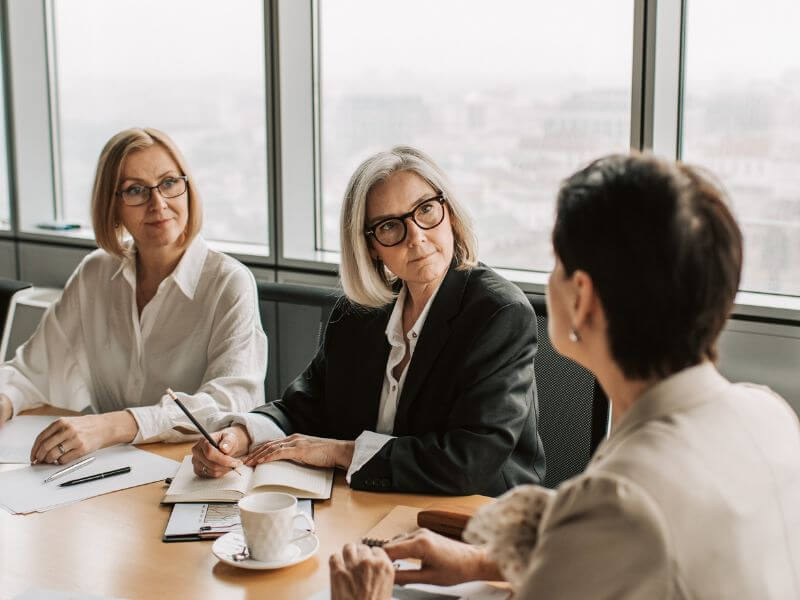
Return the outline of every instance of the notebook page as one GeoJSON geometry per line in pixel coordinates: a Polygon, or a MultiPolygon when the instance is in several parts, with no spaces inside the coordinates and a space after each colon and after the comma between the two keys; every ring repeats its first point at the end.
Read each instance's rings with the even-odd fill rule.
{"type": "Polygon", "coordinates": [[[305,466],[284,460],[259,464],[256,468],[251,487],[256,487],[262,485],[270,485],[294,488],[301,491],[308,492],[317,496],[328,497],[328,485],[330,469],[325,469],[305,466]]]}
{"type": "Polygon", "coordinates": [[[213,495],[213,491],[238,491],[244,496],[250,488],[250,482],[253,473],[253,469],[244,465],[237,467],[242,476],[232,471],[222,477],[215,479],[200,478],[194,474],[191,455],[186,455],[183,460],[179,469],[170,486],[167,495],[181,495],[190,494],[196,496],[200,499],[213,495]]]}

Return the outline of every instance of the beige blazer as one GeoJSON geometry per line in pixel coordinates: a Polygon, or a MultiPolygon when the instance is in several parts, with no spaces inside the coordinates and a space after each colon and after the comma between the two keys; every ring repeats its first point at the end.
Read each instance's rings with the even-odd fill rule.
{"type": "Polygon", "coordinates": [[[711,364],[702,364],[671,376],[646,392],[603,443],[583,474],[562,484],[542,517],[537,545],[518,597],[531,599],[672,598],[800,599],[800,426],[795,412],[778,396],[765,387],[727,382],[711,364]]]}

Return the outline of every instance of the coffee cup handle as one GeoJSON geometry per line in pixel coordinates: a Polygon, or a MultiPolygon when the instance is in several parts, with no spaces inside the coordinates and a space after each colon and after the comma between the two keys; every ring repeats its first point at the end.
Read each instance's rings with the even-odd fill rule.
{"type": "Polygon", "coordinates": [[[294,519],[303,518],[308,526],[308,530],[290,540],[290,544],[298,541],[307,537],[315,532],[315,526],[313,520],[305,513],[299,513],[294,516],[294,519]]]}

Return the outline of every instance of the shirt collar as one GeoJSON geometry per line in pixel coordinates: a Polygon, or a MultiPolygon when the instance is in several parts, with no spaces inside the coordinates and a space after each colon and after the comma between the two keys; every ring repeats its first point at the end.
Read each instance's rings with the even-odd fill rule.
{"type": "Polygon", "coordinates": [[[684,369],[662,380],[644,392],[617,426],[613,428],[608,440],[602,446],[598,454],[605,454],[622,440],[645,423],[686,411],[697,406],[714,400],[731,384],[717,370],[711,362],[704,362],[698,365],[684,369]]]}
{"type": "MultiPolygon", "coordinates": [[[[190,243],[176,267],[168,277],[173,279],[181,291],[190,299],[194,297],[209,249],[203,238],[198,235],[190,243]]],[[[121,260],[119,268],[115,271],[111,278],[113,280],[121,273],[134,289],[136,284],[136,250],[131,240],[127,245],[125,254],[121,260]]]]}
{"type": "MultiPolygon", "coordinates": [[[[405,301],[408,293],[405,283],[398,296],[386,327],[385,333],[390,343],[399,344],[403,344],[403,327],[402,318],[405,301]]],[[[435,298],[441,286],[441,283],[433,293],[423,309],[414,325],[409,331],[407,335],[409,339],[415,339],[419,337],[423,328],[429,312],[435,298]]]]}

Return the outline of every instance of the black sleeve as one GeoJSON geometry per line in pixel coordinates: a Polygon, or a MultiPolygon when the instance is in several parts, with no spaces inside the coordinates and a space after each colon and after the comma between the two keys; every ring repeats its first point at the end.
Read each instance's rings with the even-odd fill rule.
{"type": "Polygon", "coordinates": [[[470,347],[465,348],[463,366],[451,373],[441,373],[442,377],[459,377],[458,396],[452,401],[446,430],[428,432],[421,435],[397,437],[386,443],[351,479],[351,487],[358,489],[461,495],[477,493],[486,488],[486,482],[494,479],[515,448],[532,409],[534,386],[533,360],[536,349],[536,319],[529,304],[515,303],[500,307],[486,322],[470,347]]]}

